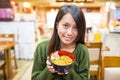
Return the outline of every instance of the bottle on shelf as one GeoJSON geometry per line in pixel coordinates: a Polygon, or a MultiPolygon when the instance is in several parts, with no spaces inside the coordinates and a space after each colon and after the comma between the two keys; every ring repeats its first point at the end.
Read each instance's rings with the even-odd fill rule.
{"type": "Polygon", "coordinates": [[[95,34],[94,35],[94,41],[97,42],[102,42],[102,34],[97,30],[95,34]]]}

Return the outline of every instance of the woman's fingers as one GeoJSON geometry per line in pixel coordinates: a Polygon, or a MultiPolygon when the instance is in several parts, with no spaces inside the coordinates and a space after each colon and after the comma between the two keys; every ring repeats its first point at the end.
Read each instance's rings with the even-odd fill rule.
{"type": "Polygon", "coordinates": [[[49,60],[49,57],[47,57],[47,62],[46,60],[47,67],[51,73],[55,73],[56,72],[54,68],[49,60]]]}
{"type": "Polygon", "coordinates": [[[51,65],[51,63],[48,59],[46,62],[47,65],[51,65]]]}
{"type": "Polygon", "coordinates": [[[68,72],[62,73],[64,72],[60,73],[62,72],[58,72],[59,75],[68,74],[68,72]]]}

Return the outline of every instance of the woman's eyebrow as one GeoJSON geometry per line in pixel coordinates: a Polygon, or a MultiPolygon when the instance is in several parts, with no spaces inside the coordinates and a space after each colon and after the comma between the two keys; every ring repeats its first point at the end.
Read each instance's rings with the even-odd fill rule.
{"type": "Polygon", "coordinates": [[[63,22],[63,24],[65,24],[69,25],[71,24],[67,22],[63,22]]]}

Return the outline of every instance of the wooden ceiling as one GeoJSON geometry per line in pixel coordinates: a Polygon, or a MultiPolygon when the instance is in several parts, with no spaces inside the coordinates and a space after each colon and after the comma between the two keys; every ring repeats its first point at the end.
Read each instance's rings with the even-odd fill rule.
{"type": "MultiPolygon", "coordinates": [[[[55,2],[57,0],[16,0],[14,1],[21,2],[55,2]]],[[[120,0],[94,0],[94,2],[102,2],[111,1],[120,2],[120,0]]]]}
{"type": "MultiPolygon", "coordinates": [[[[56,0],[14,0],[17,2],[30,2],[32,6],[33,5],[37,6],[44,5],[44,6],[47,5],[45,6],[54,5],[58,5],[58,6],[62,4],[58,2],[56,4],[56,0]]],[[[120,5],[120,1],[120,0],[94,0],[94,4],[97,2],[101,4],[103,1],[103,3],[107,1],[114,1],[119,5],[120,5]],[[119,4],[118,4],[118,3],[119,3],[119,4]]],[[[85,3],[92,6],[93,2],[92,4],[90,3],[85,3]]],[[[99,5],[98,3],[97,5],[99,5]]]]}

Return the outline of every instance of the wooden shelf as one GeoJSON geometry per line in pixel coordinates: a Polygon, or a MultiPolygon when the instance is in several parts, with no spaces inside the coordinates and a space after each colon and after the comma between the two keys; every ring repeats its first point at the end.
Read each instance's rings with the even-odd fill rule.
{"type": "Polygon", "coordinates": [[[11,0],[0,0],[0,8],[11,8],[12,7],[10,1],[11,0]]]}

